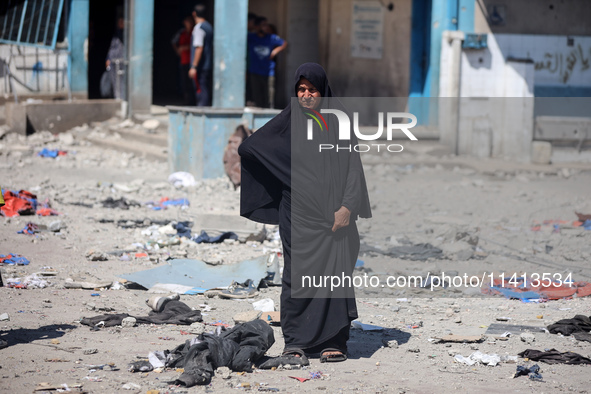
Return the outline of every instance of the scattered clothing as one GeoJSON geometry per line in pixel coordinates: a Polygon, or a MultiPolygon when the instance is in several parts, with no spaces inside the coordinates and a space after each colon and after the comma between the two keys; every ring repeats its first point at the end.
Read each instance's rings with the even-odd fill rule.
{"type": "Polygon", "coordinates": [[[6,287],[11,288],[25,289],[44,288],[50,286],[50,282],[44,279],[36,274],[32,274],[22,279],[20,278],[6,278],[6,287]]]}
{"type": "Polygon", "coordinates": [[[529,375],[529,379],[531,380],[542,381],[542,376],[540,373],[540,367],[536,364],[534,364],[534,365],[530,367],[522,366],[517,366],[516,372],[514,376],[514,378],[516,378],[520,376],[525,376],[529,375]]]}
{"type": "Polygon", "coordinates": [[[115,208],[127,210],[132,206],[141,206],[138,202],[130,200],[125,199],[127,198],[122,197],[119,199],[113,199],[112,197],[108,197],[108,198],[100,202],[104,208],[110,208],[114,209],[115,208]]]}
{"type": "Polygon", "coordinates": [[[22,256],[17,254],[11,253],[10,254],[4,255],[0,254],[0,264],[15,265],[27,265],[30,263],[29,260],[22,256]]]}
{"type": "Polygon", "coordinates": [[[184,198],[178,199],[170,199],[167,197],[162,197],[158,203],[152,202],[147,202],[149,203],[145,204],[154,210],[161,210],[165,209],[169,206],[189,206],[190,204],[188,200],[184,198]]]}
{"type": "Polygon", "coordinates": [[[67,151],[60,150],[56,149],[49,149],[45,148],[39,152],[38,155],[39,156],[47,158],[55,158],[59,156],[63,156],[67,155],[67,151]]]}
{"type": "Polygon", "coordinates": [[[577,332],[572,334],[574,338],[578,340],[578,341],[582,341],[591,342],[591,333],[579,332],[577,332]]]}
{"type": "Polygon", "coordinates": [[[582,364],[591,365],[591,359],[588,358],[573,352],[560,352],[555,349],[550,349],[547,351],[542,351],[531,349],[527,349],[517,355],[523,358],[527,358],[533,361],[542,361],[549,364],[557,364],[561,363],[571,365],[577,365],[582,364]]]}
{"type": "Polygon", "coordinates": [[[108,314],[82,319],[79,323],[93,327],[104,321],[104,327],[121,325],[124,318],[129,317],[135,317],[137,324],[165,324],[188,325],[193,323],[202,321],[201,312],[198,310],[194,310],[184,303],[180,301],[172,300],[164,305],[162,312],[157,312],[151,311],[148,316],[138,317],[129,315],[125,313],[121,314],[108,314]]]}
{"type": "Polygon", "coordinates": [[[191,238],[194,242],[199,243],[220,243],[227,239],[236,240],[238,239],[238,235],[233,232],[225,232],[217,236],[209,236],[206,232],[202,230],[199,236],[194,236],[191,238]]]}
{"type": "Polygon", "coordinates": [[[170,351],[165,351],[166,357],[166,368],[183,368],[184,371],[174,383],[188,387],[209,384],[216,368],[225,366],[236,372],[251,372],[253,364],[264,355],[275,342],[273,330],[266,322],[258,319],[250,322],[239,324],[229,330],[220,327],[215,334],[202,334],[198,337],[190,340],[170,351]]]}
{"type": "Polygon", "coordinates": [[[34,234],[39,232],[39,228],[37,224],[30,222],[28,223],[27,223],[23,229],[17,232],[19,234],[23,234],[34,235],[34,234]]]}
{"type": "Polygon", "coordinates": [[[567,336],[573,335],[578,340],[591,342],[591,317],[581,315],[577,315],[571,319],[562,319],[548,326],[548,331],[553,334],[561,334],[567,336]]]}
{"type": "Polygon", "coordinates": [[[52,209],[48,207],[44,207],[37,210],[36,213],[39,216],[55,216],[59,215],[59,213],[53,209],[52,209]]]}
{"type": "Polygon", "coordinates": [[[177,234],[180,238],[181,237],[191,238],[191,229],[193,224],[192,223],[187,221],[182,221],[184,222],[179,222],[175,224],[173,224],[173,228],[177,230],[177,234]]]}
{"type": "Polygon", "coordinates": [[[22,215],[34,215],[37,208],[37,196],[25,190],[21,190],[18,192],[6,190],[3,194],[5,204],[0,210],[3,216],[12,217],[22,215]]]}

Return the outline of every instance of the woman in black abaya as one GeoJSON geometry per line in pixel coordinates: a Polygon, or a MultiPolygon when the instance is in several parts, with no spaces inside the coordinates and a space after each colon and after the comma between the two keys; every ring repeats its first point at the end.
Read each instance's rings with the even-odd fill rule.
{"type": "MultiPolygon", "coordinates": [[[[308,363],[305,354],[320,353],[320,361],[342,361],[346,359],[350,322],[358,317],[352,286],[343,286],[336,289],[330,287],[330,282],[321,287],[303,283],[302,275],[316,277],[352,275],[359,250],[359,237],[355,221],[359,217],[371,217],[368,195],[359,154],[352,150],[319,150],[319,144],[338,146],[338,125],[334,115],[323,115],[327,121],[308,123],[308,119],[317,118],[322,107],[347,111],[334,99],[324,70],[319,64],[305,63],[296,70],[294,81],[294,93],[298,97],[279,114],[241,144],[238,151],[241,157],[241,215],[254,221],[270,224],[278,224],[284,252],[284,265],[280,311],[285,344],[282,363],[308,363]],[[312,127],[313,139],[308,138],[308,127],[312,127]]],[[[356,140],[353,135],[351,141],[340,141],[355,146],[356,140]]]]}

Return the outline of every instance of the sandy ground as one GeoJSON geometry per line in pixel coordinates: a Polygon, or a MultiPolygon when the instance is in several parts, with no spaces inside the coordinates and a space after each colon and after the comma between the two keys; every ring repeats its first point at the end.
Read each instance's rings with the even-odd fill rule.
{"type": "MultiPolygon", "coordinates": [[[[37,194],[41,202],[48,199],[61,216],[0,218],[0,253],[20,253],[32,262],[28,266],[1,266],[3,279],[56,270],[48,288],[36,289],[0,288],[0,314],[8,313],[10,320],[0,322],[0,337],[10,345],[0,351],[0,392],[31,393],[39,383],[82,385],[85,391],[95,393],[134,392],[234,392],[249,383],[252,391],[313,392],[379,392],[420,393],[461,391],[482,392],[589,392],[590,365],[551,365],[540,363],[543,382],[532,381],[525,377],[513,378],[517,364],[502,362],[496,366],[477,365],[469,366],[453,362],[456,353],[467,357],[474,352],[513,356],[527,348],[569,351],[591,356],[591,343],[535,331],[533,343],[524,343],[517,332],[504,341],[489,335],[480,343],[438,343],[432,339],[448,334],[482,335],[492,323],[542,327],[564,318],[591,314],[591,298],[578,298],[540,303],[526,303],[497,296],[480,297],[479,289],[366,288],[358,290],[359,321],[383,327],[380,331],[351,330],[348,362],[324,364],[313,358],[309,367],[301,370],[256,371],[248,374],[233,373],[225,380],[218,374],[207,387],[183,388],[170,384],[180,373],[174,370],[133,374],[127,371],[128,362],[147,357],[149,351],[171,349],[189,338],[186,325],[114,327],[92,332],[78,320],[111,311],[143,316],[149,311],[144,302],[149,295],[143,290],[84,290],[63,288],[67,279],[90,282],[119,280],[120,275],[163,265],[167,257],[186,257],[227,264],[262,255],[279,247],[270,227],[268,241],[206,245],[187,242],[148,251],[149,258],[136,258],[137,242],[146,245],[150,237],[141,233],[150,222],[194,220],[202,214],[238,216],[239,194],[226,179],[207,180],[191,188],[176,189],[166,182],[169,174],[166,164],[92,146],[84,138],[92,129],[80,128],[59,137],[43,133],[26,138],[7,134],[0,142],[0,185],[11,190],[25,189],[37,194]],[[102,208],[100,200],[123,197],[143,203],[165,197],[190,199],[190,207],[154,211],[143,205],[126,210],[102,208]],[[44,231],[33,236],[17,234],[28,222],[48,225],[59,219],[63,228],[58,232],[44,231]],[[42,147],[66,149],[70,153],[56,160],[35,156],[42,147]],[[90,261],[86,256],[88,251],[113,252],[106,261],[90,261]],[[110,221],[146,220],[139,228],[123,228],[110,221]],[[290,376],[307,378],[319,371],[323,378],[299,382],[290,376]],[[92,366],[110,364],[117,367],[98,369],[92,366]],[[383,346],[394,339],[398,346],[383,346]],[[125,262],[119,254],[131,257],[125,262]]],[[[356,272],[384,280],[390,275],[422,275],[456,271],[460,275],[544,273],[571,275],[573,280],[591,280],[591,232],[570,225],[577,211],[591,214],[591,165],[536,166],[454,157],[434,142],[420,142],[405,145],[404,153],[365,154],[364,159],[374,218],[359,221],[364,267],[356,272]],[[381,252],[397,245],[428,243],[442,249],[446,258],[415,262],[387,256],[381,252]],[[557,227],[542,224],[539,231],[531,231],[534,225],[545,220],[566,220],[557,227]]],[[[279,309],[279,288],[261,289],[258,296],[249,300],[227,300],[184,294],[180,299],[191,307],[211,309],[203,314],[208,330],[219,320],[232,326],[235,314],[252,310],[252,302],[271,297],[279,309]]],[[[284,347],[280,328],[274,327],[276,342],[267,354],[278,355],[284,347]]]]}

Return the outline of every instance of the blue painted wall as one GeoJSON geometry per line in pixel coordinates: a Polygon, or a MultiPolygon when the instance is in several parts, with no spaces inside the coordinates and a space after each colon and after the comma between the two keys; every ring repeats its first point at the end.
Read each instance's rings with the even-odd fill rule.
{"type": "Polygon", "coordinates": [[[279,110],[251,110],[245,113],[244,108],[231,108],[227,109],[215,108],[169,107],[169,167],[171,172],[184,171],[191,173],[198,179],[224,177],[223,154],[229,138],[234,132],[237,126],[242,124],[252,129],[257,129],[266,123],[280,112],[279,110]]]}
{"type": "Polygon", "coordinates": [[[461,30],[465,32],[474,32],[474,22],[475,0],[413,0],[412,11],[411,54],[409,105],[409,110],[417,116],[418,123],[422,125],[433,125],[437,123],[438,114],[436,100],[425,99],[439,96],[439,83],[441,42],[443,30],[461,30]]]}
{"type": "Polygon", "coordinates": [[[84,93],[88,93],[88,63],[84,53],[84,44],[88,37],[89,13],[89,0],[69,0],[68,40],[70,53],[68,59],[68,79],[72,92],[84,93]]]}
{"type": "Polygon", "coordinates": [[[130,0],[130,18],[131,24],[128,75],[128,82],[129,114],[132,115],[138,113],[149,113],[152,102],[152,80],[153,46],[154,8],[154,0],[130,0]]]}
{"type": "Polygon", "coordinates": [[[214,15],[214,84],[213,107],[230,108],[244,107],[245,89],[245,78],[246,60],[248,0],[226,0],[215,2],[214,15]]]}

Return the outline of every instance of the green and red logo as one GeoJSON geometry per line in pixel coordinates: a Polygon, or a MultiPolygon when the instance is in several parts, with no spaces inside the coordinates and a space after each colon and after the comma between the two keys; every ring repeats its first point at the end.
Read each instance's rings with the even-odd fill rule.
{"type": "Polygon", "coordinates": [[[311,117],[319,126],[322,132],[323,131],[325,126],[327,131],[328,131],[328,127],[326,122],[323,116],[318,112],[312,109],[307,109],[307,110],[312,112],[304,112],[307,116],[311,117]],[[322,123],[319,121],[322,120],[322,123]],[[324,127],[323,126],[324,123],[324,127]]]}

